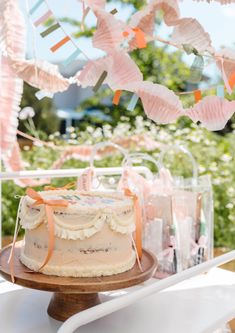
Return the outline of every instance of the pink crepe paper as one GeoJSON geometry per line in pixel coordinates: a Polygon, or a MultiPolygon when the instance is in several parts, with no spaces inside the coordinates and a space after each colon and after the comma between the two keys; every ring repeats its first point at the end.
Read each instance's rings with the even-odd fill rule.
{"type": "Polygon", "coordinates": [[[93,9],[100,8],[104,8],[106,3],[106,0],[83,0],[84,3],[88,6],[93,9]]]}
{"type": "Polygon", "coordinates": [[[82,87],[93,86],[97,81],[102,73],[106,71],[108,74],[104,82],[109,85],[111,89],[115,90],[122,90],[128,85],[130,92],[133,87],[132,84],[143,81],[143,76],[135,62],[131,59],[129,55],[123,51],[115,52],[108,56],[95,61],[89,62],[84,68],[78,75],[77,78],[82,87]]]}
{"type": "Polygon", "coordinates": [[[15,1],[11,0],[5,0],[1,2],[0,29],[0,40],[2,48],[2,55],[0,54],[1,69],[0,74],[0,103],[1,107],[0,116],[0,142],[1,158],[8,156],[9,157],[12,149],[16,140],[16,132],[18,124],[18,113],[20,109],[19,107],[23,91],[23,81],[19,79],[11,67],[7,58],[7,53],[14,54],[17,58],[24,57],[25,49],[25,27],[23,18],[17,6],[15,6],[15,1]]]}
{"type": "Polygon", "coordinates": [[[123,31],[124,31],[126,26],[124,22],[121,21],[116,19],[115,16],[110,13],[106,12],[103,10],[95,10],[94,13],[96,15],[97,19],[97,29],[94,34],[92,40],[94,48],[98,48],[104,51],[109,53],[116,49],[120,49],[121,44],[124,39],[123,35],[123,31]]]}
{"type": "Polygon", "coordinates": [[[53,93],[65,91],[70,86],[69,80],[65,78],[60,74],[58,70],[58,66],[48,63],[47,61],[34,59],[30,60],[18,60],[14,58],[10,58],[9,64],[17,75],[19,77],[31,85],[42,90],[53,93]]]}
{"type": "MultiPolygon", "coordinates": [[[[22,160],[19,146],[17,142],[15,142],[11,151],[7,156],[3,156],[3,163],[6,169],[6,170],[14,172],[17,171],[24,170],[24,164],[22,160]]],[[[14,181],[18,186],[23,187],[28,187],[44,185],[50,183],[50,180],[46,179],[41,179],[37,180],[33,179],[15,179],[14,181]]]]}
{"type": "Polygon", "coordinates": [[[179,98],[174,92],[165,87],[161,85],[146,81],[143,81],[138,88],[136,92],[141,99],[143,104],[144,110],[147,116],[151,119],[158,123],[167,124],[175,121],[179,116],[183,115],[183,108],[179,98]]]}
{"type": "Polygon", "coordinates": [[[200,53],[201,53],[205,51],[211,51],[213,50],[211,40],[209,34],[205,32],[205,31],[201,25],[196,19],[190,18],[184,18],[179,20],[177,21],[179,22],[175,22],[175,28],[172,35],[171,40],[174,44],[180,45],[187,44],[192,46],[200,53]]]}
{"type": "Polygon", "coordinates": [[[215,54],[219,57],[224,57],[225,59],[218,59],[216,62],[217,65],[220,70],[221,70],[223,79],[227,90],[231,95],[232,91],[232,90],[229,84],[229,80],[231,77],[235,72],[235,52],[233,49],[229,48],[224,48],[215,54]],[[225,60],[227,59],[226,58],[231,59],[234,61],[225,60]]]}
{"type": "Polygon", "coordinates": [[[69,85],[69,80],[63,77],[58,71],[57,67],[45,61],[37,60],[25,60],[25,52],[21,51],[25,49],[25,31],[23,19],[20,10],[19,10],[17,1],[9,0],[4,0],[1,4],[2,14],[0,17],[0,41],[2,42],[4,55],[8,58],[8,64],[16,75],[30,84],[42,90],[53,92],[63,91],[67,89],[69,85]]]}
{"type": "Polygon", "coordinates": [[[235,101],[228,101],[216,96],[207,96],[193,107],[187,110],[186,109],[186,114],[195,122],[200,121],[204,127],[211,131],[215,131],[222,130],[225,126],[227,122],[233,115],[235,111],[235,101]]]}

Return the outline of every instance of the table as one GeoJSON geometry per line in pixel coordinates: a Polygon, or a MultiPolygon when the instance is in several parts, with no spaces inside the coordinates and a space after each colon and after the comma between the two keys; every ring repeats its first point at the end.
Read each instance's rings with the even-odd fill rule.
{"type": "MultiPolygon", "coordinates": [[[[228,321],[235,317],[235,273],[230,272],[219,268],[214,268],[208,273],[187,280],[165,290],[143,299],[128,307],[79,328],[76,332],[83,333],[118,333],[122,332],[135,333],[157,333],[210,333],[228,321]]],[[[50,292],[44,292],[23,288],[1,280],[0,283],[0,311],[1,315],[0,328],[0,332],[9,333],[56,333],[62,323],[50,318],[45,311],[51,296],[50,292]]],[[[104,293],[102,293],[102,301],[104,302],[128,292],[129,293],[141,287],[141,285],[124,290],[104,293]]],[[[150,279],[144,285],[153,283],[157,280],[150,279]]]]}

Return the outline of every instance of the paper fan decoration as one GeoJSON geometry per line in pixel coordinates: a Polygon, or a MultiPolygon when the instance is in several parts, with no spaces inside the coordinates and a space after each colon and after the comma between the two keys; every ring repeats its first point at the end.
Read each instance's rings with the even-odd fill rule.
{"type": "Polygon", "coordinates": [[[201,25],[196,19],[190,18],[182,18],[184,19],[180,19],[175,28],[172,35],[171,41],[175,44],[176,44],[180,46],[187,44],[185,45],[190,45],[196,49],[199,53],[206,51],[212,50],[212,45],[210,37],[208,33],[206,33],[201,25]]]}
{"type": "Polygon", "coordinates": [[[124,39],[123,32],[124,31],[126,26],[124,22],[121,21],[116,19],[111,13],[106,12],[102,10],[95,10],[94,13],[96,15],[97,19],[97,29],[94,34],[93,37],[92,42],[94,47],[102,50],[108,53],[120,48],[120,46],[124,39]]]}
{"type": "Polygon", "coordinates": [[[10,59],[9,63],[11,67],[18,76],[19,77],[32,86],[48,92],[56,93],[57,92],[61,92],[67,90],[69,84],[69,80],[61,75],[58,70],[58,66],[51,64],[46,61],[40,60],[20,60],[10,59]]]}
{"type": "Polygon", "coordinates": [[[228,121],[233,115],[235,111],[235,101],[229,101],[216,96],[208,96],[196,104],[193,108],[187,110],[186,113],[194,122],[201,122],[204,127],[209,130],[214,131],[218,131],[223,129],[228,121]]]}
{"type": "Polygon", "coordinates": [[[164,86],[147,81],[143,81],[140,85],[136,92],[139,97],[141,98],[146,115],[151,119],[158,123],[167,124],[175,121],[179,116],[183,115],[182,111],[183,111],[182,105],[178,96],[174,94],[175,93],[164,86]]]}

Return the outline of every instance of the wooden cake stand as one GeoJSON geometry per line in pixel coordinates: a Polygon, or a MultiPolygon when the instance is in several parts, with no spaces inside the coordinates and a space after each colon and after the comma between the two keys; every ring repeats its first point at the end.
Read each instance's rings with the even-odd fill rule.
{"type": "MultiPolygon", "coordinates": [[[[33,272],[29,272],[29,269],[21,263],[19,259],[22,242],[16,242],[14,260],[14,269],[15,283],[29,288],[53,292],[47,311],[50,316],[55,319],[60,321],[64,321],[77,312],[87,309],[100,303],[98,292],[127,288],[144,282],[152,276],[157,266],[157,261],[154,255],[144,249],[141,261],[143,272],[141,272],[137,264],[129,271],[115,275],[102,277],[86,278],[60,277],[33,272]]],[[[9,256],[11,246],[7,246],[0,252],[0,273],[6,280],[11,281],[9,264],[7,263],[9,256]]]]}

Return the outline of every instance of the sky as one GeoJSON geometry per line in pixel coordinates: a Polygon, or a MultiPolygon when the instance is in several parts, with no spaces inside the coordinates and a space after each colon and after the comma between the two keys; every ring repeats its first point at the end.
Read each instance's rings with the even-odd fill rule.
{"type": "MultiPolygon", "coordinates": [[[[227,5],[221,5],[217,3],[208,4],[207,2],[200,2],[189,0],[184,0],[179,2],[181,13],[181,17],[192,17],[197,19],[211,36],[213,46],[218,49],[222,46],[229,46],[235,48],[235,4],[227,5]]],[[[59,62],[65,60],[75,49],[71,42],[67,44],[54,53],[50,52],[50,47],[52,46],[64,36],[62,32],[58,30],[43,39],[40,35],[40,32],[43,31],[44,27],[33,28],[32,23],[47,10],[46,4],[41,5],[37,11],[30,17],[27,13],[27,8],[31,8],[37,0],[19,0],[26,18],[28,35],[27,39],[28,43],[28,58],[36,56],[37,58],[44,59],[54,62],[59,62]]],[[[71,0],[67,1],[57,0],[47,0],[47,2],[57,18],[64,17],[68,17],[80,20],[82,11],[79,0],[71,0]]],[[[86,54],[88,58],[96,58],[104,54],[100,51],[91,47],[91,42],[88,42],[86,38],[74,40],[78,47],[86,54]]],[[[116,7],[118,11],[116,16],[126,20],[129,17],[131,9],[126,6],[120,6],[120,4],[114,2],[108,5],[108,11],[116,7]]],[[[159,33],[163,38],[167,37],[172,30],[163,26],[159,33]]],[[[90,13],[87,18],[87,22],[88,26],[95,23],[95,19],[90,13]]],[[[67,33],[71,33],[73,30],[70,25],[64,24],[63,26],[67,33]]],[[[79,59],[85,59],[84,55],[80,55],[79,59]]]]}

